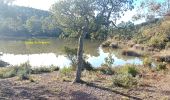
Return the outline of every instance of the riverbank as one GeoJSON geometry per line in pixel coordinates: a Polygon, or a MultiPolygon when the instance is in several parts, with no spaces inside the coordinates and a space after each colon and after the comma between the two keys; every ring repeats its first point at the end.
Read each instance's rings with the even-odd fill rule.
{"type": "Polygon", "coordinates": [[[135,44],[133,41],[127,40],[118,41],[113,39],[109,39],[105,41],[100,45],[105,48],[108,47],[113,49],[121,48],[122,50],[122,55],[128,56],[143,57],[147,57],[149,56],[150,58],[155,60],[156,61],[161,62],[165,62],[170,63],[170,48],[163,49],[159,49],[152,47],[142,44],[135,44]],[[116,48],[115,47],[116,45],[116,48]]]}

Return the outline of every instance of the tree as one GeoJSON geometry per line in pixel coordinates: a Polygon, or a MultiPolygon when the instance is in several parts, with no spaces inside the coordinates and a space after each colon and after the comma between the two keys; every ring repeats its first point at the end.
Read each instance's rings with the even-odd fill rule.
{"type": "Polygon", "coordinates": [[[78,34],[79,38],[79,42],[77,56],[78,59],[77,64],[76,76],[74,82],[82,82],[81,78],[81,74],[83,63],[83,40],[87,34],[94,33],[95,33],[102,28],[105,28],[108,33],[109,26],[111,25],[115,25],[115,23],[113,21],[114,18],[115,20],[120,17],[123,12],[133,8],[132,3],[133,5],[133,0],[61,0],[54,4],[52,8],[52,13],[53,13],[59,26],[66,32],[68,32],[78,34]]]}
{"type": "Polygon", "coordinates": [[[138,8],[137,13],[137,14],[133,16],[134,21],[135,20],[139,20],[143,18],[147,20],[145,21],[151,21],[157,18],[163,17],[170,16],[170,0],[161,0],[163,1],[159,0],[141,0],[140,5],[136,8],[138,8]]]}
{"type": "Polygon", "coordinates": [[[35,34],[41,33],[41,23],[40,18],[39,20],[36,16],[32,16],[31,18],[26,21],[26,25],[25,25],[27,30],[31,33],[33,34],[31,35],[37,35],[35,34]]]}

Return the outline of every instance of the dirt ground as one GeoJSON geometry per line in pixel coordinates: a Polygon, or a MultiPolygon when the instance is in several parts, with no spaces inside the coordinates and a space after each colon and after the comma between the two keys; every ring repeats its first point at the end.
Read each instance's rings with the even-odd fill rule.
{"type": "Polygon", "coordinates": [[[114,88],[104,87],[97,85],[97,81],[90,84],[72,84],[72,82],[67,82],[59,81],[57,77],[59,73],[55,72],[50,73],[42,74],[32,76],[37,80],[35,82],[25,81],[19,81],[16,77],[8,79],[1,79],[0,82],[0,100],[29,100],[130,100],[144,100],[142,99],[149,100],[169,100],[170,98],[170,75],[165,75],[153,76],[156,78],[153,80],[148,78],[147,80],[148,80],[145,85],[130,89],[127,89],[115,87],[114,88]]]}

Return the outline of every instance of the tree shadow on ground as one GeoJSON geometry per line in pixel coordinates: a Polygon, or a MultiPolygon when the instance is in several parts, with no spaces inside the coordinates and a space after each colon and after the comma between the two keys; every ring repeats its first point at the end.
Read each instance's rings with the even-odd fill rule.
{"type": "Polygon", "coordinates": [[[129,97],[127,98],[137,100],[141,100],[143,99],[133,96],[132,96],[128,94],[127,94],[114,90],[104,87],[98,86],[96,84],[92,83],[85,83],[87,86],[96,88],[107,91],[117,94],[121,95],[125,97],[129,97]]]}
{"type": "Polygon", "coordinates": [[[11,83],[13,82],[8,81],[4,80],[6,81],[0,81],[0,100],[2,99],[3,100],[10,99],[15,100],[23,98],[21,99],[27,99],[42,100],[48,100],[49,95],[50,96],[52,97],[56,96],[56,94],[50,91],[44,86],[27,87],[21,86],[16,86],[13,84],[11,83]],[[6,86],[3,84],[7,84],[6,86]]]}
{"type": "Polygon", "coordinates": [[[80,91],[75,91],[71,93],[72,99],[70,100],[98,100],[96,97],[90,94],[80,91]]]}
{"type": "Polygon", "coordinates": [[[170,91],[162,91],[162,94],[164,94],[168,96],[170,96],[170,91]]]}

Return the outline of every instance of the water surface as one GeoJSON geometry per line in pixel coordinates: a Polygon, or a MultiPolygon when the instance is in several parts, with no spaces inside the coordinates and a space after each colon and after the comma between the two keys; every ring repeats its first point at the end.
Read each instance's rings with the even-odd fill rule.
{"type": "MultiPolygon", "coordinates": [[[[1,57],[2,60],[7,62],[11,64],[12,65],[18,65],[23,63],[28,62],[34,67],[47,66],[53,65],[62,67],[66,66],[70,66],[71,62],[66,56],[66,55],[63,51],[65,46],[72,48],[76,48],[78,43],[77,42],[76,40],[71,40],[53,39],[43,39],[35,41],[43,41],[44,43],[46,42],[47,44],[36,44],[38,43],[28,44],[26,41],[28,40],[0,40],[0,52],[1,52],[5,53],[1,57]]],[[[134,64],[139,65],[137,64],[142,64],[142,60],[140,58],[136,57],[130,57],[122,56],[121,54],[121,50],[119,49],[102,49],[100,46],[101,42],[99,41],[95,41],[85,40],[84,47],[84,53],[87,57],[87,59],[86,60],[95,67],[98,67],[105,63],[105,58],[107,58],[110,54],[111,56],[111,58],[114,59],[112,66],[118,66],[126,64],[134,64]]]]}

